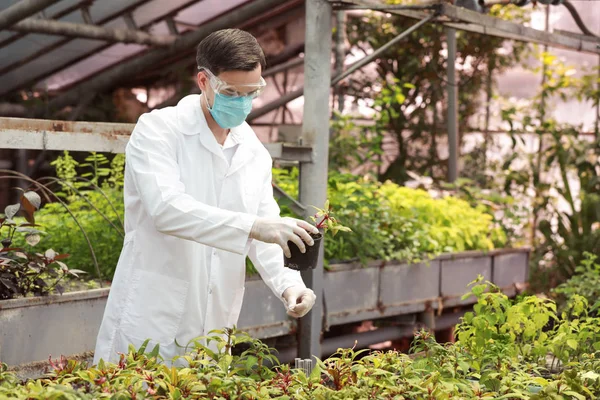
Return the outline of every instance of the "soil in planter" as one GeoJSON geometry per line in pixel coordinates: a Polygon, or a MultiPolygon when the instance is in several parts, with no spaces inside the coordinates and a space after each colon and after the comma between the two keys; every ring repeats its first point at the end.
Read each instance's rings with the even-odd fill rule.
{"type": "Polygon", "coordinates": [[[290,249],[291,256],[290,258],[284,257],[284,266],[291,269],[301,271],[311,269],[315,269],[317,265],[320,250],[320,246],[323,236],[320,232],[319,234],[310,234],[314,241],[314,245],[310,246],[306,245],[306,252],[302,254],[297,245],[292,242],[287,242],[290,249]]]}

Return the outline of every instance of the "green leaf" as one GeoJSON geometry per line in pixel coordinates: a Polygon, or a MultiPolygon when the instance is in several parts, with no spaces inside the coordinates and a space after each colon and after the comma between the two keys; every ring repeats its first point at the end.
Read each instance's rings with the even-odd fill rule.
{"type": "Polygon", "coordinates": [[[578,342],[576,340],[572,339],[568,339],[566,342],[567,346],[568,346],[574,350],[576,350],[578,347],[578,342]]]}
{"type": "Polygon", "coordinates": [[[245,366],[247,371],[251,370],[258,362],[258,358],[254,356],[249,356],[247,360],[246,361],[245,366]]]}

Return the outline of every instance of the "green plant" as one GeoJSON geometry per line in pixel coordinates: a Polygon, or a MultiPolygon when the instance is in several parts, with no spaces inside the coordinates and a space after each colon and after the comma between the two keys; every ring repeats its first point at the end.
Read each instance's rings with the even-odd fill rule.
{"type": "Polygon", "coordinates": [[[331,232],[332,236],[336,236],[337,232],[351,232],[351,229],[339,223],[337,219],[333,216],[333,212],[328,199],[325,204],[323,209],[318,208],[313,206],[318,212],[313,216],[310,217],[315,224],[316,228],[325,232],[331,232]]]}
{"type": "Polygon", "coordinates": [[[50,164],[56,168],[57,179],[44,178],[39,181],[49,180],[51,184],[55,183],[62,189],[55,194],[62,201],[48,203],[38,212],[38,220],[46,227],[47,233],[43,239],[43,246],[57,248],[71,254],[70,265],[96,276],[100,272],[99,278],[110,280],[114,273],[122,245],[124,208],[123,203],[123,187],[124,155],[116,155],[110,162],[104,155],[93,153],[86,157],[84,164],[77,162],[67,151],[50,164]]]}
{"type": "MultiPolygon", "coordinates": [[[[375,126],[369,129],[369,133],[379,135],[392,134],[398,155],[381,175],[381,181],[389,180],[401,184],[410,178],[408,171],[430,176],[436,180],[446,180],[447,160],[441,159],[438,149],[445,134],[446,80],[447,54],[444,49],[445,33],[441,25],[428,24],[404,38],[402,46],[396,46],[379,57],[374,73],[355,76],[344,89],[346,94],[371,104],[374,111],[375,126]]],[[[457,83],[460,87],[459,94],[459,139],[461,143],[471,117],[479,111],[482,100],[480,94],[484,88],[490,72],[496,75],[520,62],[527,53],[528,46],[522,43],[513,42],[507,52],[503,39],[467,32],[457,32],[457,63],[462,64],[457,83]]],[[[415,23],[408,17],[373,12],[349,17],[347,27],[348,40],[354,51],[360,51],[365,54],[384,45],[415,23]]],[[[503,5],[491,8],[490,15],[517,22],[526,22],[528,11],[520,7],[503,5]]],[[[406,2],[395,0],[388,3],[399,4],[406,2]]]]}
{"type": "MultiPolygon", "coordinates": [[[[597,101],[596,93],[590,89],[591,80],[580,80],[573,74],[574,70],[549,53],[542,53],[541,57],[544,82],[532,105],[522,112],[513,106],[503,110],[503,118],[510,127],[511,133],[520,130],[534,133],[539,141],[539,148],[537,152],[528,156],[523,166],[516,150],[502,168],[506,171],[505,190],[514,197],[528,199],[532,209],[530,215],[532,229],[531,242],[535,250],[532,259],[532,270],[531,279],[534,290],[542,291],[556,286],[571,277],[580,263],[585,252],[600,254],[600,201],[600,139],[590,140],[580,137],[580,128],[566,124],[559,124],[549,116],[552,99],[559,98],[563,100],[577,98],[597,101]]],[[[515,135],[513,139],[514,150],[522,139],[515,135]]]]}
{"type": "Polygon", "coordinates": [[[567,302],[576,296],[581,296],[585,298],[588,303],[592,304],[600,299],[600,263],[597,262],[599,256],[587,252],[584,254],[585,258],[575,270],[575,274],[568,280],[551,291],[557,298],[558,303],[563,307],[566,306],[567,302]]]}

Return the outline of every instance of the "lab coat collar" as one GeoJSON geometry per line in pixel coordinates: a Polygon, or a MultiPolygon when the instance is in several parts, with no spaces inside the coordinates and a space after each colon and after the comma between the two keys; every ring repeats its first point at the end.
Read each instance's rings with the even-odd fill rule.
{"type": "MultiPolygon", "coordinates": [[[[209,127],[202,111],[200,103],[201,99],[201,95],[189,95],[180,100],[176,108],[177,110],[177,122],[179,130],[186,135],[199,135],[202,144],[210,151],[219,157],[225,159],[223,152],[216,140],[209,127]]],[[[230,130],[231,139],[239,145],[226,175],[230,175],[237,171],[254,157],[254,150],[249,141],[245,140],[247,135],[251,134],[249,125],[245,121],[243,124],[230,130]]]]}
{"type": "MultiPolygon", "coordinates": [[[[179,130],[185,135],[212,134],[206,120],[201,108],[201,95],[188,95],[179,101],[176,108],[177,112],[177,122],[179,130]]],[[[230,134],[236,143],[241,144],[245,138],[244,132],[247,127],[247,123],[243,122],[240,126],[230,129],[230,134]]]]}

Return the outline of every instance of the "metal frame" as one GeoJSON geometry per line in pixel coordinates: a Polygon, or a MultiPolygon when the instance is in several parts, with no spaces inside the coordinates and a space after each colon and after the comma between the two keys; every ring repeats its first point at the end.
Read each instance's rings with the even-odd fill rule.
{"type": "MultiPolygon", "coordinates": [[[[432,21],[436,16],[436,14],[426,16],[420,21],[397,36],[389,42],[379,48],[369,55],[357,61],[346,70],[328,82],[329,86],[334,86],[359,69],[371,62],[393,46],[402,40],[421,26],[428,22],[432,21]]],[[[305,89],[303,87],[294,91],[286,93],[278,99],[262,107],[251,112],[247,119],[249,122],[271,112],[295,99],[305,95],[305,89]]]]}
{"type": "Polygon", "coordinates": [[[0,31],[7,28],[21,20],[39,12],[61,0],[20,0],[15,4],[0,12],[0,31]]]}
{"type": "Polygon", "coordinates": [[[98,40],[106,40],[111,42],[128,43],[135,43],[144,45],[159,46],[169,46],[176,40],[176,36],[170,35],[153,35],[143,31],[130,29],[119,29],[107,28],[93,25],[67,22],[46,20],[27,18],[11,26],[9,30],[25,33],[41,33],[71,37],[76,38],[86,38],[98,40]]]}
{"type": "MultiPolygon", "coordinates": [[[[7,149],[52,150],[89,151],[116,153],[124,153],[126,144],[135,125],[120,123],[59,121],[35,119],[9,118],[0,117],[0,148],[7,149]]],[[[295,161],[303,163],[310,163],[313,158],[312,149],[308,146],[302,146],[284,143],[267,143],[263,144],[273,159],[285,161],[295,161]]]]}

